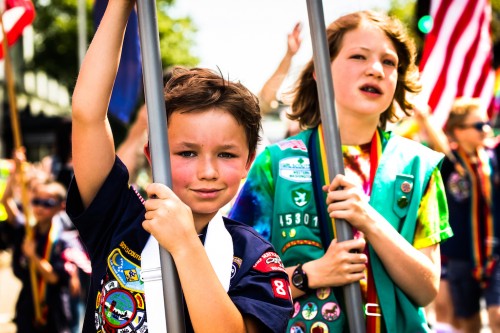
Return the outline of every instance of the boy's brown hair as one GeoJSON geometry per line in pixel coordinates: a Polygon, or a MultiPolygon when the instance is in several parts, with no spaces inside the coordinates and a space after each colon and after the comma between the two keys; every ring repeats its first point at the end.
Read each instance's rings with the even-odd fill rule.
{"type": "MultiPolygon", "coordinates": [[[[416,54],[415,44],[400,21],[382,13],[367,10],[353,13],[343,16],[336,20],[327,27],[327,38],[331,62],[336,58],[342,46],[343,38],[347,32],[354,30],[364,24],[369,24],[380,28],[393,43],[399,59],[398,72],[398,79],[394,99],[388,108],[380,115],[379,126],[385,128],[387,121],[398,121],[394,100],[399,104],[403,112],[409,116],[413,106],[406,98],[406,92],[415,93],[420,91],[421,87],[417,80],[418,76],[418,70],[414,62],[416,54]]],[[[321,122],[317,86],[316,81],[313,76],[314,72],[314,63],[311,59],[300,75],[297,85],[293,92],[294,98],[292,105],[292,112],[288,118],[298,120],[302,128],[314,128],[321,122]]]]}
{"type": "MultiPolygon", "coordinates": [[[[230,113],[245,130],[249,151],[249,156],[252,156],[256,151],[257,145],[260,139],[259,132],[261,129],[261,115],[257,97],[239,82],[234,82],[227,80],[221,75],[211,70],[202,68],[195,68],[189,69],[182,67],[173,67],[170,72],[168,80],[165,85],[164,92],[167,121],[174,112],[202,112],[212,108],[220,108],[230,113]]],[[[210,124],[210,126],[218,126],[215,124],[210,124]]]]}
{"type": "Polygon", "coordinates": [[[444,129],[445,133],[452,138],[455,137],[453,133],[455,129],[460,127],[464,124],[465,120],[469,114],[476,111],[481,109],[481,98],[470,98],[460,97],[455,100],[452,106],[447,120],[444,129]]]}

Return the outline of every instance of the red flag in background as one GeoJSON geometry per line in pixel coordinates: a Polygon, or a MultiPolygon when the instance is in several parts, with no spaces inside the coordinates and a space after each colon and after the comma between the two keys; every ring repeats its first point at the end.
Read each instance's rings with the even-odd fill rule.
{"type": "MultiPolygon", "coordinates": [[[[33,4],[30,0],[5,0],[5,9],[2,16],[3,25],[7,36],[8,46],[10,46],[14,44],[22,34],[24,28],[32,23],[35,17],[35,10],[33,4]]],[[[3,58],[3,48],[0,47],[0,58],[3,58]]],[[[2,30],[0,32],[1,39],[3,37],[2,30]]]]}
{"type": "Polygon", "coordinates": [[[489,0],[432,0],[430,12],[433,22],[433,28],[426,37],[420,64],[421,79],[423,90],[420,97],[431,107],[434,121],[441,126],[444,125],[455,97],[480,97],[484,102],[485,109],[492,110],[492,106],[494,87],[494,74],[492,66],[492,46],[490,26],[491,18],[491,5],[489,0]]]}

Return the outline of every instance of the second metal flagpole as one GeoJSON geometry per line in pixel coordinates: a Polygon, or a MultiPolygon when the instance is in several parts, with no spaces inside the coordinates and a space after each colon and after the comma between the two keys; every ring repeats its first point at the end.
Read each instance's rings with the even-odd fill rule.
{"type": "MultiPolygon", "coordinates": [[[[329,176],[333,178],[335,174],[344,174],[344,167],[341,143],[335,108],[335,101],[331,71],[330,54],[326,36],[323,8],[321,0],[307,0],[308,14],[313,51],[314,69],[316,74],[321,117],[321,121],[323,128],[327,159],[329,176]]],[[[350,332],[362,333],[366,331],[366,327],[364,319],[364,314],[359,283],[351,283],[343,287],[344,297],[350,332]]],[[[339,242],[351,239],[353,238],[352,227],[344,219],[335,219],[336,238],[339,242]]]]}
{"type": "MultiPolygon", "coordinates": [[[[140,38],[145,96],[148,114],[149,141],[151,154],[153,181],[172,187],[169,146],[168,147],[167,125],[165,105],[163,94],[163,75],[160,55],[159,40],[155,0],[142,0],[137,2],[138,10],[138,22],[140,38]]],[[[159,246],[161,267],[161,273],[163,281],[163,291],[165,306],[165,313],[168,333],[185,333],[184,312],[181,286],[173,258],[165,249],[159,246]]]]}

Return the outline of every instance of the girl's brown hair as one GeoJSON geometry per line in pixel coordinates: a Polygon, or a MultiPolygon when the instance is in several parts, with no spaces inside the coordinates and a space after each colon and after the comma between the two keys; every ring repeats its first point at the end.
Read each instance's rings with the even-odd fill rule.
{"type": "MultiPolygon", "coordinates": [[[[394,100],[398,103],[404,113],[409,116],[413,106],[406,98],[406,92],[416,93],[422,89],[418,81],[418,70],[415,64],[415,44],[400,21],[381,13],[367,10],[353,13],[341,17],[329,25],[326,31],[331,63],[336,57],[342,45],[343,39],[346,33],[355,29],[365,22],[379,28],[387,35],[394,45],[399,59],[398,72],[398,78],[393,103],[380,115],[379,126],[385,128],[387,121],[397,121],[396,109],[394,104],[394,100]]],[[[288,117],[293,120],[298,120],[302,128],[312,128],[317,126],[321,121],[316,80],[314,78],[314,64],[312,58],[302,72],[293,91],[294,98],[292,104],[292,112],[288,117]]]]}

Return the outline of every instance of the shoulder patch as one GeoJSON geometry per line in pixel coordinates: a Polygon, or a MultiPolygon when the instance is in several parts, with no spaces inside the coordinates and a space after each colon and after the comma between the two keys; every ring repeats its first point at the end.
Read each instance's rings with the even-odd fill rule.
{"type": "Polygon", "coordinates": [[[122,287],[137,292],[144,292],[144,286],[140,274],[140,267],[129,260],[121,253],[120,249],[114,249],[108,257],[108,267],[110,271],[122,287]]]}
{"type": "Polygon", "coordinates": [[[307,150],[307,148],[305,144],[302,140],[292,139],[294,140],[290,140],[282,141],[277,143],[278,147],[282,150],[290,149],[295,150],[300,150],[306,152],[307,150]]]}
{"type": "Polygon", "coordinates": [[[253,266],[254,270],[265,273],[277,271],[286,272],[283,264],[278,254],[274,252],[269,251],[264,253],[256,262],[253,266]]]}
{"type": "Polygon", "coordinates": [[[279,175],[280,177],[293,182],[308,182],[312,181],[312,178],[309,158],[300,156],[290,157],[279,160],[279,175]]]}

